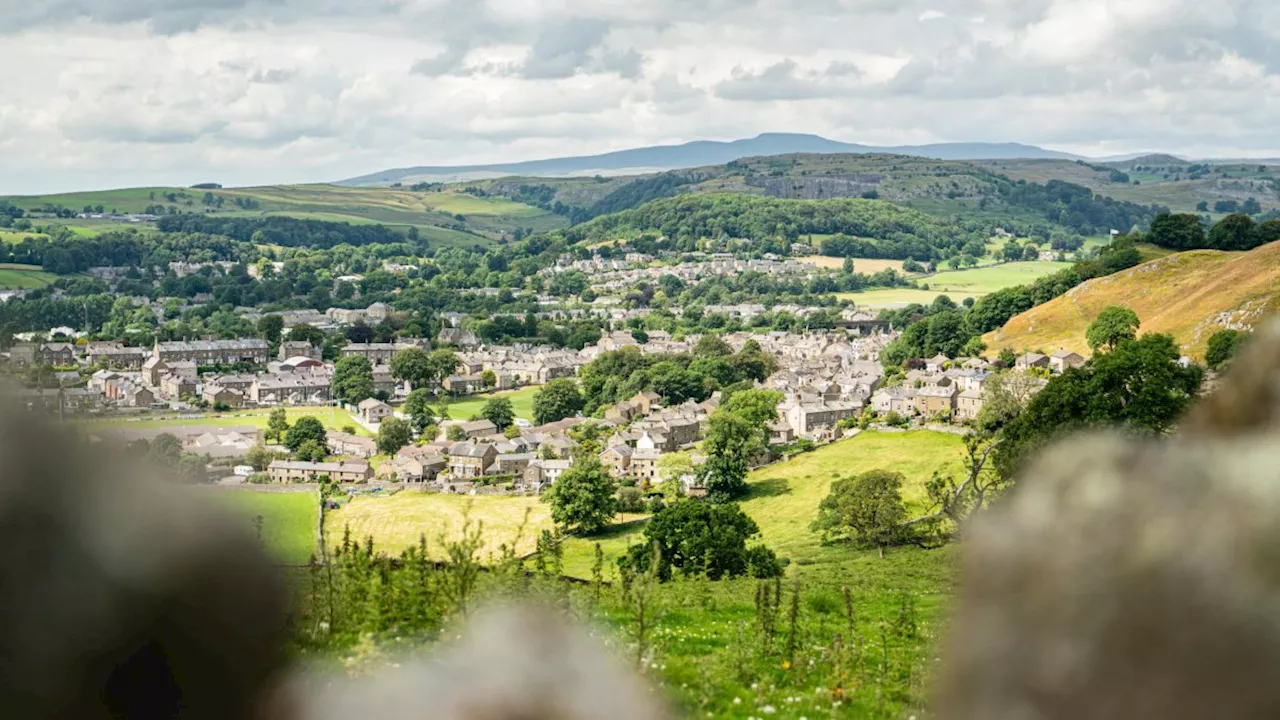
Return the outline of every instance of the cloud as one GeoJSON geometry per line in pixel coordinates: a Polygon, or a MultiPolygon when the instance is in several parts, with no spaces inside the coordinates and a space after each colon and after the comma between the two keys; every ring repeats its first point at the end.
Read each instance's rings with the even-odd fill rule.
{"type": "Polygon", "coordinates": [[[0,30],[8,73],[0,100],[0,193],[220,179],[229,184],[337,179],[392,166],[462,164],[528,159],[701,139],[731,139],[771,131],[812,132],[847,141],[880,144],[1015,140],[1097,155],[1158,149],[1193,155],[1280,155],[1274,120],[1280,110],[1280,4],[1270,0],[948,0],[555,0],[49,0],[0,3],[0,30]]]}

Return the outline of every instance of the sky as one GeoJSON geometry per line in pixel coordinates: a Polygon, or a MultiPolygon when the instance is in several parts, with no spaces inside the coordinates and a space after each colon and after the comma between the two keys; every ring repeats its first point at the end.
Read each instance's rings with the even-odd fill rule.
{"type": "Polygon", "coordinates": [[[769,132],[805,132],[858,143],[1022,142],[1096,157],[1142,151],[1168,151],[1188,157],[1280,157],[1280,3],[1275,0],[571,0],[0,0],[0,194],[26,194],[112,187],[215,182],[238,185],[334,181],[393,167],[507,162],[584,154],[703,139],[732,140],[769,132]]]}

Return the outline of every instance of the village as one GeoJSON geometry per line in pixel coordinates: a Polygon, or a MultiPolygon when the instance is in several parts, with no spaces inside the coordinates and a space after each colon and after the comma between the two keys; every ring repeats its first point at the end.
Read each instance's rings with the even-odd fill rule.
{"type": "MultiPolygon", "coordinates": [[[[539,388],[554,380],[575,378],[583,367],[604,354],[631,349],[646,355],[677,356],[691,354],[702,335],[675,337],[663,331],[647,331],[640,342],[630,330],[613,330],[579,351],[548,346],[483,344],[466,328],[467,316],[453,313],[436,337],[343,345],[340,357],[364,357],[372,368],[373,397],[345,405],[334,391],[335,363],[324,360],[319,346],[283,337],[274,354],[266,339],[155,341],[149,349],[116,342],[28,342],[13,346],[9,360],[15,368],[49,368],[59,386],[22,390],[19,394],[32,408],[112,420],[93,439],[122,445],[171,433],[181,441],[184,452],[201,456],[230,483],[245,482],[250,476],[276,483],[405,483],[449,493],[539,493],[569,468],[575,452],[574,427],[593,422],[605,438],[599,459],[619,481],[647,490],[664,482],[678,482],[685,494],[699,494],[695,469],[705,459],[698,451],[710,416],[722,401],[719,391],[704,400],[665,405],[658,393],[644,392],[599,410],[594,417],[571,417],[537,426],[522,418],[506,429],[480,417],[450,418],[389,456],[381,456],[374,438],[385,419],[406,417],[402,407],[414,387],[391,372],[392,359],[405,349],[451,348],[458,364],[429,389],[433,396],[457,398],[539,388]],[[348,412],[352,423],[327,430],[327,457],[320,461],[294,459],[276,437],[269,443],[261,426],[234,424],[235,413],[274,408],[327,408],[348,412]],[[244,465],[243,457],[260,445],[278,458],[260,472],[244,465]],[[130,421],[177,413],[176,419],[159,427],[130,429],[130,421]],[[228,415],[228,424],[183,423],[210,415],[228,415]]],[[[887,377],[879,353],[898,336],[894,328],[850,307],[842,312],[841,328],[804,332],[731,332],[720,337],[735,353],[752,341],[775,361],[777,370],[755,386],[779,393],[776,418],[768,427],[770,454],[752,461],[763,464],[792,452],[853,435],[872,424],[885,428],[972,424],[981,412],[989,379],[1002,368],[981,358],[936,357],[909,361],[905,376],[887,377]]],[[[391,308],[379,302],[363,310],[296,311],[282,313],[286,329],[315,322],[335,327],[387,319],[391,308]]],[[[1026,375],[1032,393],[1044,385],[1048,376],[1085,363],[1078,353],[1022,355],[1008,371],[1026,375]]],[[[766,310],[763,306],[726,306],[718,311],[747,317],[766,310]]]]}

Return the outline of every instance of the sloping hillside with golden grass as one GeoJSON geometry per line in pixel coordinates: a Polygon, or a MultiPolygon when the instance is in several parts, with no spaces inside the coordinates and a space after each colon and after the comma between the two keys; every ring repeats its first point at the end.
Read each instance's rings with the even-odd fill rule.
{"type": "Polygon", "coordinates": [[[1135,310],[1142,322],[1141,332],[1170,333],[1191,357],[1202,358],[1208,338],[1221,327],[1251,327],[1265,315],[1280,312],[1280,241],[1243,254],[1204,250],[1173,254],[1108,277],[1088,281],[1065,295],[1011,319],[1004,327],[983,337],[993,352],[1008,347],[1017,351],[1040,350],[1050,354],[1061,348],[1088,355],[1085,334],[1088,326],[1101,310],[1111,305],[1123,305],[1135,310]]]}

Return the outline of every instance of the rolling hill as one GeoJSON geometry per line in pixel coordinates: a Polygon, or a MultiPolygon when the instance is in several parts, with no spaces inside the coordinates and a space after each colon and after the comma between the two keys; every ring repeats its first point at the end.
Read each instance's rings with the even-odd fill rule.
{"type": "Polygon", "coordinates": [[[983,337],[992,352],[1008,347],[1016,351],[1039,350],[1051,353],[1061,348],[1087,355],[1086,328],[1102,309],[1112,305],[1124,305],[1134,310],[1142,321],[1142,332],[1170,333],[1190,356],[1202,358],[1209,336],[1221,327],[1251,327],[1263,317],[1280,311],[1280,241],[1243,253],[1200,250],[1170,255],[1110,276],[1088,281],[1062,296],[1011,319],[1004,327],[983,337]]]}
{"type": "MultiPolygon", "coordinates": [[[[202,213],[223,217],[251,217],[280,216],[356,224],[380,224],[401,228],[415,227],[431,242],[438,245],[485,245],[519,229],[543,232],[568,226],[568,219],[542,209],[504,197],[479,197],[455,187],[423,192],[388,188],[351,188],[328,185],[300,185],[204,189],[152,187],[36,196],[1,197],[40,219],[51,205],[78,212],[102,206],[102,212],[136,214],[159,208],[171,212],[202,213]],[[222,200],[221,204],[207,204],[205,199],[222,200]]],[[[68,218],[54,221],[73,226],[82,225],[91,229],[100,221],[68,218]]]]}
{"type": "Polygon", "coordinates": [[[550,177],[603,174],[609,175],[650,173],[656,171],[722,164],[749,157],[799,153],[856,154],[883,153],[942,159],[1012,158],[1049,158],[1072,159],[1077,156],[1016,143],[953,143],[912,146],[881,147],[840,142],[808,134],[768,133],[753,138],[728,142],[698,141],[678,145],[646,147],[589,156],[558,158],[525,162],[462,166],[423,166],[392,169],[341,181],[337,184],[351,186],[373,186],[426,181],[451,182],[497,178],[505,176],[550,177]]]}

